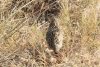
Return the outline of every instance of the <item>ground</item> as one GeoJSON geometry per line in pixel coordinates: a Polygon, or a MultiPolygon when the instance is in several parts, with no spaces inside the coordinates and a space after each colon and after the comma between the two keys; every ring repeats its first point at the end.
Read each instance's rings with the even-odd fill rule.
{"type": "MultiPolygon", "coordinates": [[[[28,0],[27,0],[27,4],[18,5],[22,0],[18,1],[17,4],[13,5],[12,7],[10,6],[12,1],[13,0],[0,0],[0,67],[43,67],[86,67],[99,67],[100,65],[100,1],[98,0],[69,0],[71,1],[66,0],[62,0],[61,3],[62,7],[61,12],[58,16],[59,25],[64,33],[63,42],[63,46],[60,50],[59,54],[57,55],[55,55],[53,51],[49,49],[49,48],[46,41],[46,34],[49,23],[40,23],[36,24],[36,19],[35,21],[33,16],[33,18],[28,17],[31,15],[30,12],[30,11],[26,13],[20,9],[25,6],[29,6],[29,4],[28,3],[32,1],[28,0]],[[33,21],[35,22],[31,24],[32,21],[33,22],[33,21]],[[31,25],[30,27],[29,22],[31,25]]],[[[36,0],[38,1],[40,0],[36,0]]]]}

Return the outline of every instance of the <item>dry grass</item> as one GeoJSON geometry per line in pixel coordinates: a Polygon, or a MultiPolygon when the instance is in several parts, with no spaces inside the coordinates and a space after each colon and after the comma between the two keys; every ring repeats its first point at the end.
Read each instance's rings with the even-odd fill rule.
{"type": "Polygon", "coordinates": [[[53,54],[52,50],[49,50],[45,39],[46,39],[46,33],[48,26],[48,24],[44,23],[36,25],[36,20],[33,20],[33,18],[29,17],[30,13],[26,13],[21,10],[22,8],[26,6],[30,7],[29,4],[31,2],[30,0],[27,4],[18,6],[19,2],[11,7],[10,4],[11,4],[11,0],[0,0],[0,67],[51,67],[75,67],[99,67],[100,65],[100,1],[98,0],[70,0],[70,2],[67,0],[62,1],[62,8],[61,12],[59,16],[59,23],[62,28],[62,30],[64,33],[63,47],[61,49],[59,55],[58,53],[58,57],[53,54]],[[33,23],[33,24],[30,28],[29,23],[33,23]]]}

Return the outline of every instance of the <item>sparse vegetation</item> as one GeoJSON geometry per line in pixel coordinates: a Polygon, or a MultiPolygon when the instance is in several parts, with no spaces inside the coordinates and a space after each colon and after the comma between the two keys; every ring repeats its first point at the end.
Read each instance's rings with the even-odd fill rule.
{"type": "Polygon", "coordinates": [[[63,42],[63,46],[61,49],[59,55],[58,53],[58,57],[50,50],[49,49],[46,42],[46,33],[49,23],[46,23],[44,20],[43,22],[44,18],[43,14],[41,14],[41,11],[39,12],[37,10],[41,8],[38,7],[42,6],[40,7],[44,9],[48,9],[45,7],[43,7],[43,0],[0,0],[0,67],[69,67],[99,67],[100,65],[100,0],[62,0],[57,3],[61,2],[62,7],[61,11],[58,16],[59,24],[62,28],[62,30],[64,33],[63,42]],[[33,10],[31,9],[35,7],[33,6],[37,6],[36,10],[33,10]],[[36,11],[38,12],[35,13],[33,12],[36,11]],[[42,16],[42,18],[39,17],[42,16]],[[39,3],[38,5],[36,4],[39,3]],[[37,22],[38,19],[38,24],[37,22]]]}

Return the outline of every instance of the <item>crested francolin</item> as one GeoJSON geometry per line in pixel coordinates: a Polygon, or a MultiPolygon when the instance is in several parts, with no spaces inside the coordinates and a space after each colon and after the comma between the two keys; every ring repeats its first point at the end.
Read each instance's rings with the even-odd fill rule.
{"type": "Polygon", "coordinates": [[[52,17],[48,19],[51,19],[49,20],[50,24],[47,31],[46,36],[46,40],[50,48],[52,48],[54,50],[55,54],[57,54],[62,46],[63,37],[63,33],[58,26],[59,26],[55,19],[55,18],[52,17]]]}

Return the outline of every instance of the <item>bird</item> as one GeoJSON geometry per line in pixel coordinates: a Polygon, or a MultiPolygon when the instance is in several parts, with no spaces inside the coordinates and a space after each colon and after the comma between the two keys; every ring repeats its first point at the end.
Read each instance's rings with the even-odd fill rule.
{"type": "Polygon", "coordinates": [[[54,53],[57,54],[58,54],[60,49],[61,49],[62,45],[63,37],[63,33],[59,27],[58,23],[57,22],[54,17],[51,16],[49,19],[49,24],[50,22],[46,35],[46,39],[47,43],[52,50],[53,48],[54,53]]]}

